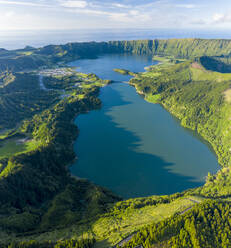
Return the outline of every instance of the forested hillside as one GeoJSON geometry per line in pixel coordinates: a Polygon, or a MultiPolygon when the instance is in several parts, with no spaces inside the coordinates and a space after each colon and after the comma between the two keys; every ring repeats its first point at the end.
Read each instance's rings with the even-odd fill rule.
{"type": "Polygon", "coordinates": [[[125,41],[78,43],[71,43],[64,45],[51,45],[37,49],[28,47],[20,50],[8,51],[4,49],[0,50],[0,173],[0,247],[22,247],[26,248],[39,247],[63,248],[68,247],[88,248],[95,247],[107,248],[116,245],[120,247],[185,247],[230,247],[231,221],[230,223],[231,165],[231,88],[230,60],[231,40],[174,39],[170,40],[125,41]],[[109,191],[88,181],[74,177],[69,172],[67,166],[76,158],[73,148],[73,141],[77,138],[78,129],[73,122],[76,115],[102,107],[98,96],[100,87],[107,85],[111,81],[99,79],[95,74],[76,73],[70,68],[65,68],[65,63],[75,59],[92,58],[105,53],[128,53],[160,55],[154,58],[161,61],[160,65],[151,67],[145,73],[133,73],[123,68],[115,69],[115,71],[135,77],[129,82],[150,102],[162,104],[165,108],[180,120],[183,126],[197,131],[212,147],[217,156],[222,168],[216,175],[209,174],[203,187],[167,196],[153,196],[142,198],[123,200],[109,191]],[[43,70],[45,66],[48,70],[43,70]]]}
{"type": "Polygon", "coordinates": [[[0,53],[0,71],[10,70],[19,71],[27,69],[35,69],[41,66],[53,65],[58,62],[61,62],[84,58],[93,58],[101,54],[110,53],[122,53],[126,52],[130,53],[143,54],[167,56],[171,55],[178,58],[193,58],[205,56],[226,56],[226,60],[222,59],[223,63],[227,63],[229,59],[231,47],[231,40],[215,40],[193,39],[171,39],[167,40],[146,40],[124,41],[99,42],[71,43],[64,45],[51,45],[40,48],[39,49],[27,48],[19,50],[8,51],[3,49],[0,53]]]}
{"type": "Polygon", "coordinates": [[[131,248],[141,246],[145,248],[151,247],[155,248],[159,247],[172,248],[206,247],[207,248],[222,247],[227,248],[231,246],[230,233],[230,218],[231,208],[229,202],[215,201],[207,201],[200,205],[193,207],[191,211],[183,215],[176,215],[166,220],[162,221],[157,224],[152,224],[144,228],[140,231],[127,243],[122,248],[131,248]]]}
{"type": "MultiPolygon", "coordinates": [[[[1,215],[0,222],[1,232],[18,233],[30,232],[34,230],[41,231],[67,226],[86,218],[105,212],[108,204],[117,201],[121,198],[115,196],[110,192],[85,180],[72,178],[67,169],[67,165],[74,160],[75,156],[72,145],[78,134],[78,129],[72,122],[76,115],[101,106],[98,97],[99,87],[109,83],[107,80],[103,81],[93,74],[86,75],[72,72],[70,76],[46,77],[43,82],[50,88],[43,90],[39,82],[39,76],[32,73],[16,73],[12,75],[5,75],[8,79],[0,90],[0,95],[3,99],[0,103],[3,115],[0,139],[0,200],[1,204],[0,211],[1,215]],[[77,80],[82,87],[74,87],[77,80]],[[54,86],[61,82],[60,88],[54,86]]],[[[90,247],[90,243],[82,243],[67,241],[67,243],[59,243],[61,247],[70,244],[74,247],[90,247]]],[[[57,243],[51,243],[50,247],[59,247],[57,243]]],[[[20,247],[26,246],[26,244],[20,244],[20,247]]],[[[29,244],[37,246],[33,242],[29,244]]],[[[3,234],[8,242],[7,236],[3,234]]]]}
{"type": "Polygon", "coordinates": [[[230,119],[230,102],[228,99],[228,95],[230,86],[231,74],[222,74],[222,73],[206,71],[203,67],[196,62],[187,61],[182,63],[166,67],[153,67],[153,69],[146,73],[140,75],[131,80],[131,83],[134,84],[139,92],[143,92],[151,102],[154,97],[158,103],[163,104],[165,108],[182,121],[181,124],[186,127],[195,130],[208,141],[209,141],[218,156],[220,164],[224,166],[229,166],[231,160],[230,148],[231,148],[229,127],[230,119]]]}
{"type": "Polygon", "coordinates": [[[230,55],[231,47],[231,40],[216,40],[194,39],[170,39],[168,40],[152,40],[130,41],[121,41],[109,42],[109,46],[111,46],[118,51],[129,52],[140,54],[147,54],[167,56],[170,55],[177,57],[184,58],[188,58],[206,56],[213,56],[230,55]]]}

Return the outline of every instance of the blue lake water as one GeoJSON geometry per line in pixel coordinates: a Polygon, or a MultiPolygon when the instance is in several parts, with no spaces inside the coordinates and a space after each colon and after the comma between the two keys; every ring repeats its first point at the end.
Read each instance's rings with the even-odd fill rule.
{"type": "Polygon", "coordinates": [[[130,76],[124,76],[113,72],[113,68],[123,68],[138,72],[144,71],[144,67],[155,63],[150,58],[142,56],[128,55],[105,55],[95,59],[78,60],[70,64],[77,67],[77,70],[86,73],[92,72],[104,79],[111,79],[118,82],[102,88],[100,94],[100,98],[102,102],[102,109],[79,115],[76,119],[75,122],[80,130],[79,136],[75,143],[75,149],[78,159],[70,168],[71,172],[78,177],[86,178],[97,184],[108,188],[117,194],[125,198],[132,197],[145,196],[157,194],[169,194],[181,191],[202,185],[208,172],[216,172],[219,168],[216,157],[206,144],[199,139],[196,134],[180,126],[179,122],[165,110],[162,106],[146,102],[136,91],[134,87],[122,82],[130,80],[130,76]]]}

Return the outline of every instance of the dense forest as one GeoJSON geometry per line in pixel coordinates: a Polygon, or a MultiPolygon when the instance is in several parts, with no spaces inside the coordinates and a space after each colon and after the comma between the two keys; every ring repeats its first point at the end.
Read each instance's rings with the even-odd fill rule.
{"type": "MultiPolygon", "coordinates": [[[[26,149],[23,144],[18,146],[23,146],[22,152],[12,151],[12,154],[7,153],[0,160],[0,191],[1,213],[0,226],[4,231],[20,233],[25,232],[30,232],[35,229],[46,230],[70,225],[84,218],[92,216],[105,212],[107,204],[115,202],[120,199],[110,192],[95,185],[85,180],[72,178],[66,167],[75,157],[72,145],[78,134],[78,129],[73,123],[75,116],[88,110],[100,107],[100,102],[98,98],[99,86],[110,82],[101,80],[93,74],[85,75],[75,75],[53,78],[47,78],[44,82],[47,86],[54,87],[47,90],[40,90],[38,76],[29,73],[15,74],[10,82],[2,87],[1,95],[3,99],[12,95],[12,106],[18,104],[19,108],[9,108],[9,100],[2,101],[0,107],[5,110],[6,118],[2,120],[3,130],[8,127],[8,131],[2,133],[0,140],[0,150],[14,142],[19,142],[34,143],[33,149],[26,149]],[[66,97],[59,94],[65,90],[69,90],[72,89],[66,97]],[[77,81],[82,83],[82,88],[72,87],[77,81]],[[56,86],[60,81],[64,82],[58,91],[56,86]],[[21,93],[21,99],[16,95],[21,93]],[[11,120],[6,116],[16,118],[11,120]],[[33,113],[33,106],[37,107],[33,113]],[[31,109],[27,114],[27,107],[31,109]]],[[[65,244],[51,244],[51,247],[69,247],[71,242],[65,244]]],[[[77,242],[73,247],[90,247],[90,244],[83,244],[77,242]]],[[[39,244],[31,243],[33,247],[39,247],[39,244]]],[[[26,244],[19,244],[19,247],[27,247],[26,244]]]]}
{"type": "Polygon", "coordinates": [[[131,248],[141,246],[145,248],[156,247],[166,247],[176,248],[181,247],[185,248],[194,247],[207,247],[205,248],[222,247],[227,248],[231,246],[230,232],[231,230],[231,221],[230,217],[231,209],[229,202],[215,201],[206,201],[198,206],[193,207],[192,210],[183,215],[176,215],[158,223],[152,224],[144,228],[135,234],[130,241],[126,243],[122,248],[131,248]]]}
{"type": "Polygon", "coordinates": [[[42,66],[51,66],[59,62],[64,62],[84,58],[93,58],[101,54],[110,53],[128,53],[143,54],[167,56],[173,56],[177,58],[198,58],[204,56],[214,56],[225,64],[229,61],[231,44],[231,40],[223,40],[219,39],[215,40],[195,39],[171,39],[169,40],[146,40],[124,41],[99,42],[71,43],[64,45],[51,45],[36,49],[35,48],[27,47],[24,49],[8,51],[4,49],[0,50],[0,71],[10,70],[17,71],[21,71],[27,69],[36,69],[42,66]]]}
{"type": "Polygon", "coordinates": [[[231,224],[230,219],[231,171],[231,140],[230,127],[231,105],[230,40],[175,39],[171,40],[125,41],[78,43],[71,43],[64,45],[51,45],[36,49],[28,46],[24,49],[9,51],[4,49],[0,49],[0,109],[1,113],[0,128],[0,247],[20,247],[27,248],[46,247],[57,248],[74,247],[83,248],[116,246],[121,247],[230,247],[231,224]],[[71,68],[65,68],[68,61],[85,58],[93,58],[104,53],[125,53],[148,54],[161,61],[160,65],[151,67],[145,73],[133,73],[125,69],[115,69],[118,73],[128,74],[133,76],[130,82],[149,102],[161,104],[170,112],[180,120],[183,126],[195,130],[211,145],[217,156],[222,168],[216,175],[209,174],[203,187],[168,196],[153,196],[142,198],[123,200],[109,191],[86,180],[73,177],[69,172],[67,166],[76,158],[73,148],[73,141],[78,137],[78,129],[72,122],[77,115],[101,107],[99,96],[99,88],[111,82],[107,80],[101,80],[94,74],[75,73],[71,68]],[[55,69],[50,75],[41,74],[44,68],[55,69]],[[57,68],[63,70],[61,75],[52,75],[57,68]],[[128,240],[121,244],[120,240],[128,240]]]}
{"type": "Polygon", "coordinates": [[[52,241],[42,242],[33,241],[25,242],[13,242],[8,245],[0,245],[1,248],[92,248],[95,242],[94,238],[90,238],[92,239],[88,239],[76,240],[72,239],[63,241],[51,242],[52,241]]]}
{"type": "Polygon", "coordinates": [[[209,141],[218,156],[219,162],[221,165],[226,166],[230,165],[231,154],[229,150],[231,146],[229,128],[228,124],[230,121],[228,117],[229,111],[229,102],[224,99],[225,92],[230,88],[230,74],[223,74],[214,72],[204,71],[203,69],[198,63],[187,61],[182,63],[166,67],[155,67],[150,72],[140,76],[138,76],[131,80],[131,84],[134,84],[139,92],[142,92],[149,97],[158,96],[158,102],[159,102],[174,115],[181,120],[181,124],[186,127],[197,131],[202,136],[209,141]]]}
{"type": "Polygon", "coordinates": [[[40,111],[44,110],[58,101],[59,94],[54,91],[47,91],[41,90],[37,82],[39,80],[37,75],[27,73],[21,74],[16,72],[13,77],[12,73],[9,73],[1,77],[4,83],[4,87],[0,87],[0,113],[1,111],[0,127],[1,129],[14,127],[15,123],[19,122],[25,118],[29,118],[40,111]]]}

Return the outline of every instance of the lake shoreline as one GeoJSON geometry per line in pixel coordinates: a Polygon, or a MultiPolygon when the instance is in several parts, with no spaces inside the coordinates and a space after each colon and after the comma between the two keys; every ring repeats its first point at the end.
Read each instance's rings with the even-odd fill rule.
{"type": "MultiPolygon", "coordinates": [[[[74,165],[75,167],[76,164],[78,172],[80,167],[81,169],[81,164],[83,160],[82,153],[83,148],[81,147],[80,147],[82,141],[82,136],[76,140],[76,143],[78,147],[77,149],[75,147],[75,154],[77,150],[76,159],[77,158],[75,162],[70,168],[72,174],[76,175],[81,178],[85,178],[90,181],[93,182],[98,185],[108,188],[117,194],[122,195],[117,192],[111,188],[103,184],[98,181],[93,179],[93,178],[86,175],[82,175],[76,171],[75,170],[73,171],[74,165]]],[[[137,94],[142,96],[142,104],[146,103],[148,101],[145,101],[143,92],[138,92],[137,88],[129,82],[131,78],[130,76],[129,80],[117,80],[119,79],[110,78],[112,81],[117,82],[120,84],[126,84],[132,86],[132,88],[135,87],[135,91],[131,94],[137,94]]],[[[79,120],[82,119],[88,118],[81,115],[76,118],[81,118],[77,120],[76,119],[75,123],[78,127],[81,133],[81,135],[85,136],[89,131],[91,128],[90,126],[87,130],[86,127],[81,127],[82,124],[81,124],[79,120]]],[[[146,196],[153,195],[157,195],[162,194],[160,195],[173,194],[176,192],[182,192],[187,191],[191,189],[194,189],[199,186],[189,186],[181,190],[179,190],[169,193],[170,192],[160,193],[156,192],[152,193],[148,193],[146,196]]],[[[160,105],[160,107],[164,109],[171,117],[168,118],[175,118],[164,106],[160,105]]],[[[101,98],[102,104],[100,110],[96,112],[98,113],[104,111],[105,105],[101,98]]],[[[88,141],[84,141],[90,143],[95,140],[98,140],[98,138],[94,138],[95,133],[88,141]]],[[[102,93],[102,89],[105,93],[105,88],[107,92],[109,90],[111,89],[107,88],[111,86],[109,86],[100,89],[100,96],[102,93]]],[[[96,65],[101,58],[103,57],[101,56],[98,60],[92,61],[91,62],[93,67],[96,62],[96,65]]],[[[141,197],[145,195],[140,195],[130,196],[124,198],[128,198],[141,197]]],[[[95,111],[90,111],[87,116],[95,115],[95,111]]],[[[98,75],[91,67],[87,66],[87,69],[90,70],[98,75]]],[[[203,186],[205,182],[206,173],[203,178],[203,183],[199,185],[203,186]]],[[[97,161],[100,162],[101,158],[100,160],[96,160],[95,167],[98,168],[97,165],[97,161]]],[[[180,125],[179,121],[179,119],[177,122],[179,126],[184,127],[180,125]]],[[[86,150],[88,150],[86,146],[84,154],[86,154],[86,150]]],[[[117,85],[117,83],[114,83],[110,85],[117,85]]],[[[198,138],[191,134],[195,139],[198,138]]],[[[82,65],[83,64],[87,62],[82,61],[82,65]]],[[[100,129],[104,129],[103,127],[99,127],[100,129]]],[[[164,150],[168,151],[168,147],[164,150]]],[[[90,150],[88,154],[92,154],[90,150]]],[[[120,180],[118,177],[118,182],[120,182],[120,180]]],[[[92,119],[88,121],[92,122],[92,119]]],[[[107,177],[106,173],[104,177],[107,177]]],[[[105,98],[107,95],[103,96],[105,98]]],[[[206,144],[206,149],[208,148],[206,144]]],[[[81,61],[77,61],[80,62],[81,65],[81,61]]],[[[88,155],[84,155],[85,157],[88,155]]],[[[93,155],[89,155],[87,156],[91,156],[93,155]]],[[[107,96],[108,97],[110,98],[110,96],[107,96]]],[[[108,104],[107,102],[106,107],[108,104]]],[[[100,118],[102,117],[97,117],[100,118]]],[[[125,173],[120,173],[123,174],[125,173]]]]}
{"type": "MultiPolygon", "coordinates": [[[[204,137],[198,132],[195,130],[189,128],[189,127],[182,125],[181,120],[172,112],[167,108],[167,106],[160,102],[154,102],[148,101],[144,98],[147,96],[143,91],[138,90],[136,84],[129,82],[127,82],[127,83],[135,88],[137,93],[143,97],[145,101],[146,101],[153,104],[159,104],[161,106],[177,120],[182,127],[191,132],[192,132],[192,136],[193,135],[206,145],[211,151],[212,152],[215,154],[218,160],[218,156],[214,149],[212,144],[204,137]]],[[[223,167],[219,164],[221,168],[223,167]]],[[[125,81],[124,83],[126,83],[125,81]]]]}

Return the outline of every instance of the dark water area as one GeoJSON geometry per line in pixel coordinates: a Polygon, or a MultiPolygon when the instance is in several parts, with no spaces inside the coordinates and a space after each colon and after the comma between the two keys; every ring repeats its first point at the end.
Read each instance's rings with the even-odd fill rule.
{"type": "Polygon", "coordinates": [[[80,134],[74,146],[78,159],[70,168],[72,174],[82,178],[86,178],[99,185],[106,187],[124,198],[145,196],[157,194],[169,194],[200,186],[204,183],[206,175],[210,172],[213,173],[217,171],[219,167],[216,157],[206,144],[200,140],[196,134],[180,126],[179,122],[160,105],[146,102],[143,97],[136,93],[135,88],[120,81],[128,81],[131,76],[124,76],[113,72],[113,68],[123,68],[138,72],[144,71],[144,67],[155,63],[149,57],[130,55],[106,55],[95,59],[80,60],[70,64],[76,66],[78,71],[86,73],[93,72],[102,78],[115,80],[116,82],[101,89],[100,96],[102,103],[102,108],[77,117],[75,122],[80,130],[80,134]]]}

